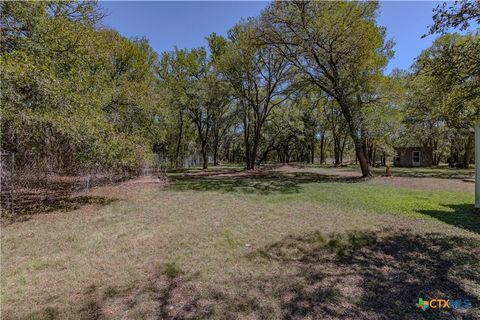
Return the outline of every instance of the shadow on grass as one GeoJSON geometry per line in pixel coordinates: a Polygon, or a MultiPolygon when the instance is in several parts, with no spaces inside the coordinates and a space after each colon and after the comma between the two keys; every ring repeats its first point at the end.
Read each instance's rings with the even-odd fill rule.
{"type": "MultiPolygon", "coordinates": [[[[249,266],[243,271],[232,273],[216,284],[200,281],[198,274],[188,276],[175,265],[168,265],[146,281],[126,290],[108,289],[96,289],[86,295],[86,306],[79,311],[91,319],[107,319],[104,311],[116,306],[112,319],[121,315],[132,318],[185,319],[236,319],[241,318],[264,319],[468,319],[479,319],[480,262],[479,257],[480,240],[473,238],[436,234],[416,234],[403,230],[384,230],[379,232],[359,231],[325,236],[316,231],[302,236],[289,236],[280,241],[253,251],[239,258],[249,266]],[[424,312],[416,307],[417,299],[467,299],[474,308],[460,309],[429,309],[424,312]]],[[[47,314],[58,314],[49,309],[47,314]]]]}
{"type": "Polygon", "coordinates": [[[480,233],[480,210],[475,208],[473,204],[453,204],[449,205],[444,205],[445,210],[418,210],[418,212],[432,217],[448,224],[474,232],[480,233]]]}
{"type": "Polygon", "coordinates": [[[308,183],[337,182],[350,183],[361,182],[365,180],[357,177],[347,177],[336,175],[325,175],[312,173],[300,172],[291,173],[274,171],[256,172],[251,172],[245,171],[245,172],[226,174],[219,173],[198,175],[196,176],[186,174],[181,176],[171,177],[174,190],[216,191],[252,193],[264,194],[277,193],[296,193],[300,191],[300,185],[308,183]]]}
{"type": "Polygon", "coordinates": [[[19,205],[20,209],[16,211],[14,215],[5,215],[4,217],[12,222],[28,220],[30,215],[37,214],[47,213],[55,211],[61,211],[66,212],[75,210],[85,205],[91,204],[102,205],[107,205],[117,200],[117,199],[100,196],[79,196],[75,197],[65,196],[56,196],[58,197],[41,198],[43,199],[30,198],[24,197],[19,205]]]}
{"type": "Polygon", "coordinates": [[[86,291],[83,306],[79,312],[83,319],[116,319],[120,317],[142,319],[208,319],[212,312],[212,307],[198,292],[193,283],[198,278],[198,274],[187,275],[174,263],[166,263],[148,279],[132,288],[121,289],[111,285],[104,289],[100,289],[93,285],[86,291]],[[111,309],[112,305],[117,307],[117,313],[110,317],[106,313],[104,308],[111,309]],[[120,306],[115,304],[121,300],[120,306]]]}
{"type": "Polygon", "coordinates": [[[480,314],[479,308],[464,310],[443,309],[429,310],[425,313],[416,307],[418,298],[431,299],[437,298],[469,300],[473,307],[479,305],[480,264],[479,255],[480,242],[475,239],[437,234],[417,235],[404,230],[375,233],[359,231],[325,237],[318,232],[299,237],[287,237],[280,241],[257,251],[250,255],[254,262],[263,263],[268,266],[278,264],[277,268],[270,267],[271,273],[237,280],[239,292],[224,304],[231,306],[233,315],[246,310],[246,314],[254,314],[260,318],[277,313],[275,318],[292,319],[308,318],[319,319],[325,318],[344,319],[441,319],[449,318],[476,319],[480,314]],[[274,300],[269,305],[262,302],[274,300]]]}
{"type": "Polygon", "coordinates": [[[244,168],[239,166],[240,167],[210,167],[207,169],[202,169],[201,167],[191,168],[173,168],[165,171],[169,174],[208,174],[212,175],[216,174],[229,173],[242,172],[240,171],[246,170],[244,168]]]}
{"type": "MultiPolygon", "coordinates": [[[[474,171],[467,169],[443,168],[405,168],[391,167],[394,176],[402,177],[421,178],[430,178],[453,179],[467,179],[473,177],[474,171]]],[[[377,174],[381,174],[385,172],[384,168],[380,169],[376,168],[372,170],[377,174]]]]}
{"type": "Polygon", "coordinates": [[[469,299],[473,306],[479,303],[478,297],[465,290],[465,284],[477,286],[480,280],[478,253],[479,242],[461,237],[454,237],[437,234],[417,235],[404,231],[392,233],[354,232],[346,234],[335,234],[325,239],[319,232],[296,238],[289,237],[258,252],[265,261],[273,259],[281,262],[284,267],[295,269],[294,277],[301,279],[302,287],[285,300],[282,307],[286,314],[294,318],[303,316],[378,319],[412,319],[418,317],[435,318],[452,316],[452,310],[432,310],[427,314],[423,314],[414,306],[420,296],[426,299],[443,297],[453,299],[469,299]],[[324,289],[335,293],[333,297],[318,300],[324,295],[324,289]]]}

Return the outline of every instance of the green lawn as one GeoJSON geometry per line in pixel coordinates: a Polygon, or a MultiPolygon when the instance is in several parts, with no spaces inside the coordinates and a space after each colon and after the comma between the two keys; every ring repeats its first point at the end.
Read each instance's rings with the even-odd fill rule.
{"type": "Polygon", "coordinates": [[[428,219],[436,219],[455,226],[479,233],[480,229],[479,213],[473,208],[474,194],[465,192],[433,191],[372,185],[359,182],[330,182],[326,179],[320,183],[313,179],[287,175],[274,175],[265,177],[230,178],[222,179],[188,179],[178,181],[173,187],[177,190],[218,191],[249,194],[257,201],[266,201],[274,203],[295,201],[316,202],[334,205],[343,210],[361,209],[369,212],[376,213],[400,215],[411,218],[428,219]]]}
{"type": "Polygon", "coordinates": [[[473,194],[462,192],[430,191],[380,186],[366,185],[359,183],[313,183],[302,185],[297,194],[273,194],[266,196],[263,200],[276,202],[281,201],[310,201],[333,204],[345,210],[359,208],[370,212],[394,214],[414,218],[438,219],[444,222],[479,233],[480,229],[480,213],[473,208],[474,198],[473,194]]]}

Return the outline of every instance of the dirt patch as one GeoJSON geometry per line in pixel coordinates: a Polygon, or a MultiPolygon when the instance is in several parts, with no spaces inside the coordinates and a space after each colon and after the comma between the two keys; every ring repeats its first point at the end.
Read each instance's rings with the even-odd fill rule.
{"type": "Polygon", "coordinates": [[[94,188],[89,191],[88,195],[96,196],[111,197],[123,200],[133,199],[138,194],[143,192],[147,189],[162,189],[166,187],[170,184],[169,180],[165,177],[151,176],[142,176],[119,183],[94,188]]]}
{"type": "MultiPolygon", "coordinates": [[[[420,177],[399,177],[395,176],[391,177],[376,176],[369,179],[365,179],[366,183],[376,185],[382,185],[403,188],[419,189],[437,191],[470,192],[474,192],[474,184],[471,183],[460,178],[458,179],[452,178],[448,179],[442,178],[420,177]]],[[[360,173],[356,170],[351,168],[323,168],[309,167],[283,166],[273,171],[292,173],[297,173],[301,172],[306,173],[310,173],[333,178],[350,178],[359,177],[360,173]]]]}
{"type": "Polygon", "coordinates": [[[287,166],[282,166],[278,168],[274,169],[274,171],[284,172],[291,173],[311,173],[315,174],[336,177],[334,176],[343,177],[359,177],[361,176],[360,172],[347,167],[343,168],[342,167],[336,168],[309,167],[300,166],[294,165],[296,166],[285,165],[287,166]]]}
{"type": "Polygon", "coordinates": [[[436,191],[470,192],[474,193],[474,184],[458,179],[425,178],[394,177],[375,177],[366,182],[369,184],[390,186],[402,188],[418,189],[436,191]]]}

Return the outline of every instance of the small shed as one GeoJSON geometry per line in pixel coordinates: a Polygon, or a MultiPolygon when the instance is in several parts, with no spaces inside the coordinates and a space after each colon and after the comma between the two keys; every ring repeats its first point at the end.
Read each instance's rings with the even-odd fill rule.
{"type": "Polygon", "coordinates": [[[394,160],[394,165],[397,167],[431,167],[433,162],[433,151],[434,151],[432,147],[402,147],[400,148],[395,148],[397,154],[394,160]]]}

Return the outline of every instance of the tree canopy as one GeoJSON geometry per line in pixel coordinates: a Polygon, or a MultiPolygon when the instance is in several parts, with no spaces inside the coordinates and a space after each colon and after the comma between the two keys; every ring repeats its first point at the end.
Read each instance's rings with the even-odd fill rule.
{"type": "Polygon", "coordinates": [[[451,165],[467,166],[471,161],[473,120],[479,116],[480,43],[478,30],[468,28],[478,22],[478,2],[462,1],[441,5],[435,9],[428,35],[440,34],[427,49],[420,53],[410,70],[396,70],[387,76],[385,67],[392,56],[394,43],[386,37],[386,29],[377,23],[378,2],[326,1],[276,1],[269,4],[261,14],[233,25],[226,37],[211,33],[202,47],[186,49],[180,48],[157,54],[145,38],[127,38],[101,24],[105,13],[97,2],[63,2],[5,2],[1,4],[1,46],[2,152],[30,154],[47,160],[60,171],[73,173],[111,168],[136,171],[155,154],[169,160],[171,166],[180,167],[189,159],[205,168],[223,161],[244,163],[247,170],[270,161],[286,163],[291,161],[331,163],[338,166],[346,163],[359,162],[363,177],[370,175],[369,166],[387,163],[394,158],[396,148],[409,144],[435,148],[435,163],[448,160],[451,165]],[[455,27],[462,33],[447,33],[455,27]]]}

